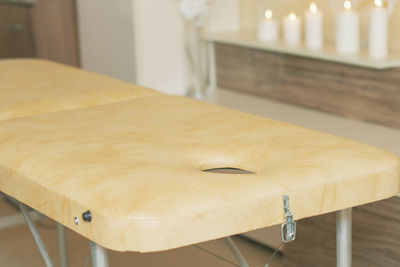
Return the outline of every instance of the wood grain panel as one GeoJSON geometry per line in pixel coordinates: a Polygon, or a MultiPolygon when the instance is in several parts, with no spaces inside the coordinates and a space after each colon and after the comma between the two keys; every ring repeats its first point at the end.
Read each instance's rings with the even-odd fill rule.
{"type": "Polygon", "coordinates": [[[34,39],[37,57],[75,66],[79,65],[77,28],[75,6],[75,0],[69,0],[55,1],[53,0],[42,0],[35,2],[31,10],[32,14],[32,22],[34,35],[34,39]]]}
{"type": "MultiPolygon", "coordinates": [[[[400,266],[400,235],[399,231],[400,223],[400,199],[395,197],[389,199],[353,208],[353,267],[374,267],[379,266],[392,267],[396,267],[400,266]]],[[[296,241],[285,246],[284,261],[284,267],[300,267],[304,266],[311,267],[332,267],[336,266],[336,255],[335,226],[336,220],[335,213],[330,213],[325,215],[303,219],[298,222],[298,231],[296,241]]]]}
{"type": "Polygon", "coordinates": [[[252,94],[311,108],[359,120],[372,122],[400,129],[400,69],[375,70],[328,62],[319,60],[281,54],[231,45],[221,44],[216,44],[217,72],[218,86],[246,93],[252,94]]]}
{"type": "Polygon", "coordinates": [[[34,57],[34,52],[30,15],[30,6],[28,5],[16,4],[0,3],[0,58],[27,57],[34,57]]]}

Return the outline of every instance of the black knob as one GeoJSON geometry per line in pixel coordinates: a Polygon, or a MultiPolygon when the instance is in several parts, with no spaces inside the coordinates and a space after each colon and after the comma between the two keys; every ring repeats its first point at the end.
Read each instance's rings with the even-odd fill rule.
{"type": "Polygon", "coordinates": [[[82,216],[83,220],[87,222],[91,222],[92,218],[91,212],[88,210],[82,214],[82,216]]]}

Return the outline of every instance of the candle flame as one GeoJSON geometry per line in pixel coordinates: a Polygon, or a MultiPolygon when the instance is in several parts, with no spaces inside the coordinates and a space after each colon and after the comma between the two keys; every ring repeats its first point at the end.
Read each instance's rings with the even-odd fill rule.
{"type": "Polygon", "coordinates": [[[352,6],[351,1],[347,0],[345,1],[344,2],[344,7],[346,10],[350,10],[352,6]]]}
{"type": "Polygon", "coordinates": [[[311,2],[310,6],[310,10],[312,13],[316,13],[318,9],[316,3],[315,2],[311,2]]]}
{"type": "Polygon", "coordinates": [[[374,2],[376,7],[381,7],[383,5],[383,1],[381,0],[375,0],[374,2]]]}
{"type": "Polygon", "coordinates": [[[265,18],[269,20],[272,19],[273,14],[271,10],[269,9],[265,11],[265,18]]]}
{"type": "Polygon", "coordinates": [[[294,21],[295,21],[297,17],[295,13],[294,14],[293,12],[289,14],[289,20],[294,21]]]}

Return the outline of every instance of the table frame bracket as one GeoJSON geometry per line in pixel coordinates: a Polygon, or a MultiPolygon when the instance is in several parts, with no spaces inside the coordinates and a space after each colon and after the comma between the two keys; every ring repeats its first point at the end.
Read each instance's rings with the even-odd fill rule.
{"type": "Polygon", "coordinates": [[[293,219],[293,215],[290,210],[289,203],[289,196],[284,194],[283,199],[283,205],[285,222],[281,225],[281,238],[283,243],[288,243],[294,241],[296,237],[296,223],[293,219]]]}

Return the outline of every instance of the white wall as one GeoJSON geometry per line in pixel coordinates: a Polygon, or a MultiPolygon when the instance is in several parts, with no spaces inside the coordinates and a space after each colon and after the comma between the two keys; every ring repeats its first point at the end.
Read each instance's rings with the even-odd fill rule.
{"type": "Polygon", "coordinates": [[[183,22],[177,10],[177,0],[133,0],[133,10],[135,41],[135,48],[137,76],[137,83],[149,87],[171,94],[180,94],[182,95],[186,93],[185,82],[185,70],[184,57],[183,22]]]}
{"type": "Polygon", "coordinates": [[[127,81],[135,82],[135,69],[134,48],[133,29],[132,0],[76,0],[77,10],[80,54],[81,64],[82,68],[86,69],[127,81]]]}
{"type": "Polygon", "coordinates": [[[205,30],[209,32],[213,32],[230,31],[238,30],[240,27],[240,5],[239,0],[214,0],[210,6],[205,26],[205,30]]]}
{"type": "MultiPolygon", "coordinates": [[[[186,75],[184,43],[184,21],[178,11],[177,0],[133,0],[135,43],[136,66],[137,72],[137,83],[172,94],[186,94],[186,75]]],[[[240,25],[239,16],[239,0],[214,0],[210,6],[208,17],[206,23],[205,30],[210,31],[218,31],[239,29],[240,25]]]]}
{"type": "MultiPolygon", "coordinates": [[[[177,0],[76,0],[77,7],[81,64],[83,68],[162,91],[166,93],[182,95],[186,94],[186,73],[184,42],[184,21],[178,11],[177,0]]],[[[206,30],[215,31],[234,30],[239,28],[239,0],[214,0],[210,6],[208,17],[205,28],[206,30]]]]}

